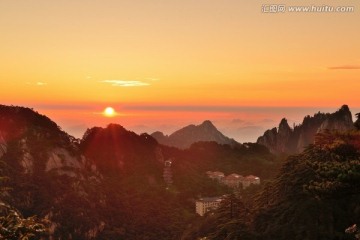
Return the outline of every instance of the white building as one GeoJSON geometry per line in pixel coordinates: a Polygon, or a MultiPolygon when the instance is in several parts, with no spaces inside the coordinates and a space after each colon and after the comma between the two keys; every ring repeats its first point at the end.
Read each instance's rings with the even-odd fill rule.
{"type": "Polygon", "coordinates": [[[197,212],[200,216],[204,216],[207,211],[213,210],[218,208],[222,200],[222,198],[220,197],[208,197],[206,198],[202,198],[196,201],[196,214],[197,212]]]}
{"type": "Polygon", "coordinates": [[[241,187],[243,185],[241,185],[244,178],[242,175],[239,175],[234,173],[232,174],[231,174],[227,176],[223,179],[223,184],[227,185],[228,187],[235,188],[241,187]]]}
{"type": "Polygon", "coordinates": [[[256,176],[250,175],[248,177],[247,175],[244,179],[243,177],[242,184],[244,189],[248,187],[253,184],[256,185],[260,184],[260,178],[256,176]]]}
{"type": "Polygon", "coordinates": [[[260,178],[256,176],[251,175],[244,177],[241,175],[240,175],[233,173],[223,178],[222,183],[232,188],[239,188],[239,187],[244,189],[248,187],[253,184],[255,185],[260,184],[260,178]]]}
{"type": "Polygon", "coordinates": [[[260,184],[260,178],[256,176],[252,175],[247,176],[245,177],[241,175],[234,173],[231,174],[227,176],[224,175],[224,173],[217,171],[213,172],[211,171],[207,171],[206,173],[209,178],[213,180],[216,180],[221,183],[231,188],[242,188],[244,189],[248,187],[253,184],[256,185],[260,184]]]}
{"type": "Polygon", "coordinates": [[[216,180],[220,182],[221,182],[224,177],[225,177],[224,173],[218,171],[212,172],[213,171],[209,171],[205,173],[207,174],[207,176],[211,179],[216,180]]]}

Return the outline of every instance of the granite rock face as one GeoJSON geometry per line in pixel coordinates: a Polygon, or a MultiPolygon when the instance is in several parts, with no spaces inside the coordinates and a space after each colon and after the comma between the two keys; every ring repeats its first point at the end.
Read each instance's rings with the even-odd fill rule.
{"type": "Polygon", "coordinates": [[[61,130],[59,126],[48,118],[35,112],[31,109],[27,108],[0,105],[0,160],[15,167],[19,166],[25,174],[32,174],[40,172],[56,172],[60,175],[74,175],[76,171],[80,170],[85,168],[84,161],[77,148],[75,139],[61,130]]]}
{"type": "Polygon", "coordinates": [[[313,116],[306,116],[301,124],[291,128],[284,117],[281,121],[278,128],[274,128],[265,132],[264,135],[258,138],[257,143],[264,145],[273,153],[279,154],[284,153],[291,154],[300,152],[310,144],[314,143],[315,135],[318,133],[325,131],[347,131],[355,129],[350,110],[347,105],[343,105],[339,110],[334,113],[317,113],[313,116]]]}
{"type": "Polygon", "coordinates": [[[287,149],[287,144],[291,138],[292,130],[288,124],[287,120],[284,118],[283,118],[280,123],[277,135],[277,139],[279,139],[279,141],[277,141],[277,149],[281,152],[285,152],[287,149]]]}
{"type": "MultiPolygon", "coordinates": [[[[7,194],[14,207],[24,212],[30,213],[37,211],[37,217],[46,218],[50,225],[49,229],[50,239],[69,239],[69,235],[56,238],[55,236],[62,232],[75,232],[75,230],[69,230],[68,219],[70,215],[64,214],[74,210],[70,202],[76,202],[78,206],[90,209],[89,194],[89,184],[95,188],[100,184],[101,176],[92,163],[80,153],[78,140],[64,132],[55,122],[29,108],[0,105],[0,158],[2,174],[8,177],[11,190],[7,194]],[[63,216],[66,220],[66,228],[63,220],[63,216]]],[[[78,239],[91,239],[86,234],[91,231],[95,234],[96,227],[86,226],[79,235],[78,239]]],[[[74,212],[71,214],[71,218],[83,217],[74,212]]],[[[80,221],[75,223],[72,229],[78,228],[80,221]]],[[[102,220],[98,220],[94,225],[100,226],[102,220]]]]}
{"type": "Polygon", "coordinates": [[[347,105],[343,105],[345,106],[342,106],[340,110],[339,110],[333,114],[330,115],[321,125],[318,131],[320,132],[326,130],[333,130],[344,131],[353,130],[355,129],[354,124],[352,119],[352,115],[347,105]]]}

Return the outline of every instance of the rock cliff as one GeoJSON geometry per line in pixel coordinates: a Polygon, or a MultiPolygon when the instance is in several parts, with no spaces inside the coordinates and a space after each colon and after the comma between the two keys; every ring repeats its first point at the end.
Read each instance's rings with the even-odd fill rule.
{"type": "MultiPolygon", "coordinates": [[[[64,220],[68,215],[73,219],[83,219],[86,215],[82,212],[72,212],[77,203],[85,209],[90,209],[92,203],[86,197],[98,184],[100,176],[93,164],[82,155],[78,147],[78,140],[72,137],[60,129],[58,125],[45,116],[39,114],[29,108],[0,105],[0,155],[1,169],[0,176],[4,175],[9,178],[9,185],[11,189],[4,200],[28,215],[35,214],[42,218],[46,218],[50,225],[49,232],[51,236],[58,236],[52,239],[75,239],[67,233],[65,238],[63,233],[67,231],[74,231],[80,221],[72,225],[67,224],[64,220]],[[92,187],[87,186],[91,183],[92,187]]],[[[76,239],[84,239],[85,232],[92,231],[100,224],[100,220],[85,227],[76,239]]],[[[91,214],[96,214],[96,211],[91,211],[91,214]]]]}
{"type": "Polygon", "coordinates": [[[257,143],[264,145],[273,153],[299,153],[306,147],[314,142],[315,136],[317,133],[325,131],[347,131],[355,129],[350,110],[347,105],[343,105],[339,110],[334,113],[317,113],[313,116],[306,116],[301,124],[291,129],[285,118],[281,120],[278,128],[274,128],[265,132],[264,135],[258,138],[257,143]]]}

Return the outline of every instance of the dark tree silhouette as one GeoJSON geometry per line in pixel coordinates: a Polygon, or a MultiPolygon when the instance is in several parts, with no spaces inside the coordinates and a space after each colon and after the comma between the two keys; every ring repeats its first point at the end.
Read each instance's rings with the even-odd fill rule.
{"type": "Polygon", "coordinates": [[[357,118],[357,119],[354,124],[355,127],[359,130],[360,130],[360,113],[356,113],[355,115],[357,118]]]}

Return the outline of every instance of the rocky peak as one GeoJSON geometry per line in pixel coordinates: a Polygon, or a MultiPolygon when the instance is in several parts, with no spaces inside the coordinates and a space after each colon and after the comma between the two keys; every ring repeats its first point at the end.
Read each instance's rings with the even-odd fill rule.
{"type": "Polygon", "coordinates": [[[206,120],[199,126],[202,127],[207,128],[211,128],[216,129],[216,128],[210,120],[206,120]]]}
{"type": "Polygon", "coordinates": [[[291,134],[292,130],[289,125],[286,118],[283,118],[280,123],[279,125],[278,132],[279,135],[286,135],[286,136],[291,134]]]}
{"type": "Polygon", "coordinates": [[[327,130],[331,130],[346,131],[353,130],[355,129],[353,121],[351,112],[348,106],[347,105],[343,105],[339,110],[332,114],[323,122],[317,132],[321,132],[327,130]]]}
{"type": "Polygon", "coordinates": [[[288,152],[287,145],[293,133],[293,128],[292,130],[288,124],[288,123],[286,118],[283,118],[280,123],[278,129],[274,128],[270,130],[265,131],[264,135],[258,138],[257,143],[261,144],[267,147],[271,152],[276,153],[286,153],[288,152]]]}
{"type": "Polygon", "coordinates": [[[272,152],[274,152],[276,148],[277,142],[277,132],[278,134],[277,128],[274,128],[270,130],[266,130],[263,136],[260,136],[257,141],[257,143],[265,146],[272,152]]]}
{"type": "Polygon", "coordinates": [[[280,123],[279,126],[279,130],[282,129],[290,129],[290,127],[286,118],[283,118],[280,123]]]}
{"type": "Polygon", "coordinates": [[[274,129],[266,131],[263,136],[259,137],[257,142],[269,148],[270,151],[274,153],[297,153],[301,151],[310,144],[314,142],[315,136],[318,132],[328,130],[347,131],[355,129],[350,110],[347,105],[343,105],[339,110],[334,113],[317,113],[311,117],[310,115],[306,116],[301,124],[295,127],[295,129],[291,129],[286,119],[282,119],[279,125],[278,131],[274,130],[274,129]]]}
{"type": "Polygon", "coordinates": [[[283,118],[280,123],[279,126],[278,134],[277,135],[276,148],[278,152],[288,152],[287,147],[286,147],[293,131],[292,130],[288,124],[287,119],[285,118],[283,118]]]}
{"type": "Polygon", "coordinates": [[[348,106],[349,105],[343,105],[340,109],[339,111],[348,112],[350,112],[350,110],[348,106]]]}

